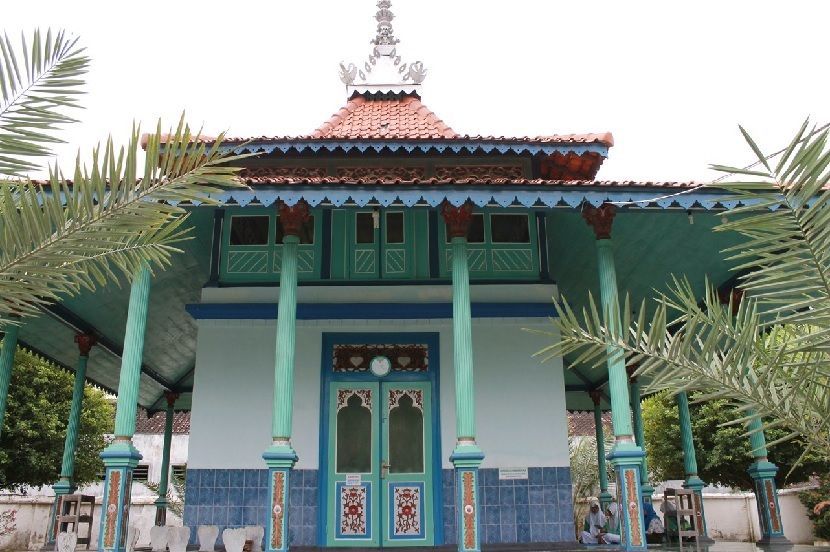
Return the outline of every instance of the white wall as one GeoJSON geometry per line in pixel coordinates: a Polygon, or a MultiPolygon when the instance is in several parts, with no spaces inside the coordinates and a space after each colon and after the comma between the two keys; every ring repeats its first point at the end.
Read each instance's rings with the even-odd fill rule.
{"type": "MultiPolygon", "coordinates": [[[[755,494],[751,493],[719,494],[704,494],[704,510],[709,536],[716,540],[754,542],[760,539],[762,535],[759,523],[755,494]]],[[[814,540],[812,523],[807,516],[807,511],[798,498],[798,489],[779,490],[779,503],[785,537],[794,544],[812,544],[814,540]]],[[[653,503],[659,513],[662,495],[655,495],[653,503]]]]}
{"type": "MultiPolygon", "coordinates": [[[[474,360],[478,440],[487,457],[482,467],[568,466],[568,457],[564,381],[561,362],[551,362],[541,365],[531,355],[549,342],[547,338],[526,332],[521,328],[533,326],[551,328],[545,319],[474,319],[473,324],[474,360]]],[[[212,468],[265,468],[261,455],[270,443],[276,322],[272,320],[200,320],[199,327],[188,464],[189,469],[212,468]]],[[[297,326],[293,430],[292,443],[300,458],[297,469],[313,469],[318,467],[320,402],[321,344],[323,332],[395,332],[414,331],[439,333],[442,454],[445,469],[451,467],[448,459],[455,442],[454,378],[452,368],[452,329],[450,320],[419,320],[351,321],[298,321],[297,326]]]]}

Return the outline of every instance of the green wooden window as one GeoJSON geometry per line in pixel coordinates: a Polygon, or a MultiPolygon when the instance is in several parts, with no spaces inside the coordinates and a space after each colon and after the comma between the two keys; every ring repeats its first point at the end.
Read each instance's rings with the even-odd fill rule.
{"type": "MultiPolygon", "coordinates": [[[[539,277],[539,260],[535,219],[531,213],[526,211],[513,212],[484,209],[486,210],[474,213],[468,236],[468,261],[471,279],[535,279],[539,277]]],[[[446,278],[450,277],[452,261],[452,251],[444,222],[439,225],[439,262],[441,275],[446,278]]]]}
{"type": "Polygon", "coordinates": [[[427,211],[401,208],[376,209],[364,208],[360,209],[336,209],[332,211],[332,243],[331,276],[332,280],[365,280],[426,278],[429,272],[428,262],[427,211]]]}
{"type": "MultiPolygon", "coordinates": [[[[282,259],[282,243],[283,235],[276,208],[234,208],[226,211],[223,229],[222,253],[220,268],[221,281],[235,283],[258,282],[278,282],[282,259]]],[[[300,243],[298,247],[298,279],[303,280],[319,279],[321,263],[321,237],[322,215],[319,209],[313,209],[309,219],[303,226],[300,233],[300,243]]]]}

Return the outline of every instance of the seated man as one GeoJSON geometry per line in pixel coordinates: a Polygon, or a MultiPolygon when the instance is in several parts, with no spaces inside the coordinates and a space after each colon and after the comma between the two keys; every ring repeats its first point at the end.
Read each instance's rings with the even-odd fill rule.
{"type": "Polygon", "coordinates": [[[618,503],[612,500],[606,509],[607,525],[607,531],[601,534],[599,539],[601,544],[619,544],[621,539],[620,536],[620,509],[618,503]]]}
{"type": "Polygon", "coordinates": [[[580,540],[584,544],[597,544],[601,543],[601,535],[606,532],[605,528],[607,521],[606,516],[601,512],[599,502],[595,499],[591,499],[589,514],[586,516],[584,525],[580,540]]]}
{"type": "Polygon", "coordinates": [[[646,532],[646,539],[648,544],[655,544],[662,543],[664,539],[665,531],[663,524],[660,520],[654,509],[652,504],[643,500],[643,504],[644,524],[646,532]]]}

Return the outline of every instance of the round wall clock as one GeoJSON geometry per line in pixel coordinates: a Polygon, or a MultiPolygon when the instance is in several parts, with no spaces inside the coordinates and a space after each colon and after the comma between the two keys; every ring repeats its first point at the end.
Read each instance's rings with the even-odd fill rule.
{"type": "Polygon", "coordinates": [[[371,372],[378,377],[382,377],[390,373],[391,369],[391,362],[388,357],[382,356],[377,356],[371,359],[369,367],[371,372]]]}

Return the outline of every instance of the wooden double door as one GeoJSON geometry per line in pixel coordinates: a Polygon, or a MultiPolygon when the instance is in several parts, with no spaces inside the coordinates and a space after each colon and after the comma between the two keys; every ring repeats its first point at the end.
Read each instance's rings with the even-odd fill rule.
{"type": "Polygon", "coordinates": [[[398,546],[426,546],[434,544],[434,502],[435,482],[432,412],[432,383],[428,381],[334,381],[328,383],[327,403],[328,421],[325,479],[325,545],[330,546],[387,547],[398,546]]]}

